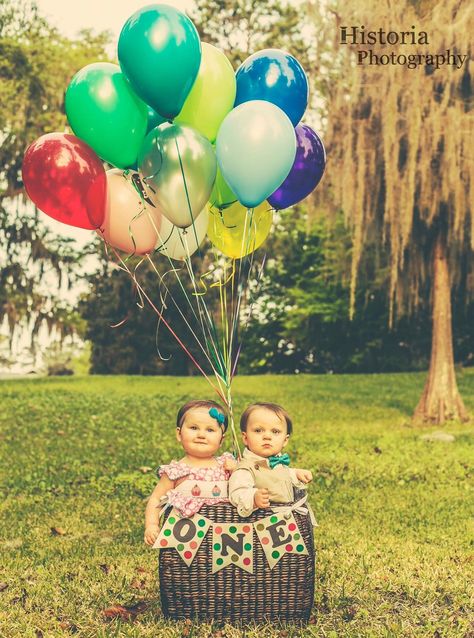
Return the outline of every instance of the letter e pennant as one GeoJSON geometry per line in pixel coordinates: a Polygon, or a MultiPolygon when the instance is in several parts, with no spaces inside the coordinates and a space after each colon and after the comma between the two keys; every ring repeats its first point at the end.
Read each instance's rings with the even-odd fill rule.
{"type": "Polygon", "coordinates": [[[291,511],[284,514],[275,514],[260,520],[254,523],[254,527],[264,551],[271,570],[286,553],[294,553],[300,555],[307,555],[308,551],[295,519],[291,511]]]}

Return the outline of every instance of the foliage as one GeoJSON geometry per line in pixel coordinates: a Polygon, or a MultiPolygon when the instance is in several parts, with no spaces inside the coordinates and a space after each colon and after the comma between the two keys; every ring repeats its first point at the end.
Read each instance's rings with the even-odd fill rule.
{"type": "Polygon", "coordinates": [[[197,0],[195,9],[191,14],[200,34],[201,39],[222,48],[235,68],[248,56],[258,50],[266,48],[281,48],[289,51],[305,65],[312,48],[311,40],[305,40],[301,30],[306,18],[299,8],[283,0],[262,0],[255,2],[248,0],[197,0]]]}
{"type": "MultiPolygon", "coordinates": [[[[176,409],[187,399],[212,396],[204,380],[184,378],[98,378],[46,379],[1,382],[2,408],[0,415],[1,572],[0,621],[4,638],[33,637],[37,635],[92,637],[119,636],[212,638],[220,631],[231,638],[244,637],[236,628],[165,622],[160,615],[155,553],[143,544],[144,499],[149,495],[157,478],[145,469],[179,457],[180,449],[173,434],[176,409]],[[128,623],[119,619],[107,622],[100,612],[113,604],[130,605],[147,602],[149,607],[128,623]]],[[[288,637],[405,638],[456,638],[469,635],[472,616],[472,545],[468,528],[472,498],[472,428],[452,424],[448,431],[457,438],[453,443],[427,442],[408,423],[412,405],[422,388],[423,375],[412,375],[236,378],[236,413],[256,399],[282,402],[294,419],[295,429],[288,448],[294,465],[311,469],[315,477],[309,495],[320,526],[314,529],[318,554],[315,616],[308,628],[268,626],[248,629],[245,638],[277,638],[284,631],[288,637]]],[[[474,409],[474,374],[469,370],[459,380],[468,406],[474,409]]]]}
{"type": "Polygon", "coordinates": [[[8,323],[11,344],[16,328],[30,334],[33,350],[42,324],[50,332],[55,329],[60,342],[77,328],[73,312],[62,299],[64,281],[70,289],[81,275],[78,267],[88,252],[80,254],[70,240],[56,237],[46,227],[39,212],[24,198],[21,179],[21,163],[27,145],[44,133],[64,130],[66,122],[64,111],[64,91],[73,74],[84,65],[99,58],[106,59],[105,46],[108,40],[108,34],[95,35],[90,31],[83,31],[75,41],[63,37],[40,16],[35,2],[0,0],[0,90],[2,97],[0,116],[0,258],[0,326],[5,317],[8,323]]]}
{"type": "Polygon", "coordinates": [[[50,336],[54,333],[61,344],[67,336],[80,333],[81,328],[77,314],[64,300],[64,296],[78,281],[82,274],[79,267],[82,259],[88,254],[87,250],[80,255],[70,239],[57,237],[40,222],[38,210],[33,216],[21,215],[26,211],[19,206],[13,216],[4,209],[0,209],[0,244],[5,250],[0,261],[0,326],[6,318],[8,323],[10,349],[16,331],[25,331],[29,334],[32,352],[35,352],[41,327],[45,326],[50,336]]]}
{"type": "Polygon", "coordinates": [[[70,40],[64,37],[39,14],[35,2],[27,1],[0,0],[0,88],[2,96],[2,109],[0,113],[0,134],[2,141],[0,149],[0,199],[19,195],[22,191],[20,169],[26,146],[44,133],[64,130],[66,123],[64,111],[64,92],[74,73],[90,62],[107,59],[105,47],[110,37],[108,33],[95,34],[89,30],[80,32],[77,39],[70,40]]]}
{"type": "MultiPolygon", "coordinates": [[[[383,372],[427,369],[432,334],[426,330],[430,311],[427,293],[414,316],[403,316],[389,328],[389,305],[386,293],[388,274],[388,256],[374,244],[368,248],[361,263],[355,313],[351,320],[349,313],[351,247],[350,232],[344,225],[341,212],[330,222],[322,216],[309,224],[302,209],[284,211],[268,244],[268,258],[256,308],[244,335],[239,371],[246,373],[267,372],[278,373],[305,372],[313,373],[342,372],[383,372]]],[[[465,305],[465,296],[462,292],[453,298],[453,328],[456,360],[472,366],[474,336],[472,319],[474,303],[465,305]]]]}
{"type": "Polygon", "coordinates": [[[45,371],[48,376],[56,376],[73,375],[76,371],[80,374],[87,374],[89,366],[89,348],[81,342],[77,343],[74,339],[74,334],[66,345],[57,342],[53,342],[43,351],[43,360],[45,371]]]}
{"type": "MultiPolygon", "coordinates": [[[[86,337],[92,343],[91,360],[91,372],[97,374],[197,374],[197,369],[154,310],[150,306],[148,302],[138,294],[129,275],[115,266],[112,261],[105,260],[101,269],[90,277],[90,293],[84,296],[79,305],[80,314],[87,323],[86,337]]],[[[135,271],[139,258],[132,258],[126,265],[136,274],[143,289],[198,363],[209,373],[209,368],[203,360],[203,355],[190,329],[194,330],[202,344],[203,338],[196,320],[186,299],[184,292],[195,306],[196,300],[183,265],[175,275],[165,259],[161,256],[164,284],[160,285],[158,276],[146,261],[135,271]]],[[[212,310],[212,301],[208,294],[207,305],[212,310]]]]}

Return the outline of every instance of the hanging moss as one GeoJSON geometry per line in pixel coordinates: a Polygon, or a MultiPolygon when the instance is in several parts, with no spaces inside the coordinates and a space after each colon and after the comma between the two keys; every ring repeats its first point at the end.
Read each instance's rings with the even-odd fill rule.
{"type": "Polygon", "coordinates": [[[330,195],[332,205],[343,209],[353,237],[351,285],[351,308],[354,308],[358,271],[364,247],[371,240],[387,244],[390,256],[390,317],[415,309],[420,299],[420,291],[429,272],[433,230],[440,221],[446,224],[452,285],[458,284],[465,262],[474,250],[474,123],[471,50],[470,40],[474,29],[474,13],[470,2],[453,0],[439,2],[421,19],[410,2],[369,1],[350,0],[335,6],[336,25],[365,25],[366,30],[382,28],[386,30],[405,31],[413,26],[428,33],[429,45],[334,45],[335,64],[339,70],[339,79],[330,85],[327,104],[328,128],[325,139],[329,159],[324,196],[330,195]],[[408,68],[402,65],[369,66],[357,64],[357,51],[369,48],[377,54],[437,54],[447,51],[468,56],[460,70],[450,66],[408,68]]]}

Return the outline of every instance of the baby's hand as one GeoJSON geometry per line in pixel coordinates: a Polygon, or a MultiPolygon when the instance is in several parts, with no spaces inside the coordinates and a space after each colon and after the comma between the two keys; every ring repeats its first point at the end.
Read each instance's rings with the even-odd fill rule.
{"type": "Polygon", "coordinates": [[[226,458],[224,462],[224,469],[227,471],[232,473],[237,467],[237,463],[236,459],[226,458]]]}
{"type": "Polygon", "coordinates": [[[144,540],[147,545],[152,546],[155,542],[160,530],[159,525],[155,524],[156,525],[149,525],[145,530],[144,536],[144,540]]]}
{"type": "Polygon", "coordinates": [[[266,508],[270,506],[269,494],[269,490],[266,488],[260,488],[255,492],[254,499],[254,506],[257,508],[266,508]]]}
{"type": "Polygon", "coordinates": [[[306,484],[307,483],[311,482],[313,478],[312,473],[311,471],[302,469],[297,469],[295,470],[297,479],[301,482],[306,484]]]}

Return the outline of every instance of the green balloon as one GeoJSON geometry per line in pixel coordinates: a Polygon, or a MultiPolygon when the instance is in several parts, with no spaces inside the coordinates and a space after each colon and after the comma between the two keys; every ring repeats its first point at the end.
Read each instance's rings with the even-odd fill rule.
{"type": "Polygon", "coordinates": [[[146,104],[134,94],[118,65],[107,63],[93,63],[83,68],[73,77],[66,91],[65,106],[68,121],[74,133],[92,147],[101,158],[120,168],[125,168],[134,164],[146,133],[148,117],[146,104]]]}
{"type": "Polygon", "coordinates": [[[137,94],[158,113],[167,120],[172,119],[180,112],[197,76],[201,60],[201,46],[198,33],[193,23],[185,14],[171,6],[163,4],[152,4],[144,7],[133,14],[123,26],[118,43],[118,56],[121,68],[137,94]]]}
{"type": "Polygon", "coordinates": [[[210,142],[193,128],[181,125],[165,123],[154,129],[148,134],[139,153],[138,162],[140,172],[147,186],[151,198],[173,225],[183,228],[190,226],[204,208],[209,198],[215,179],[217,167],[215,152],[210,142]]]}
{"type": "Polygon", "coordinates": [[[224,209],[228,208],[238,201],[237,197],[224,179],[218,165],[215,182],[209,200],[210,205],[219,209],[224,209]]]}

